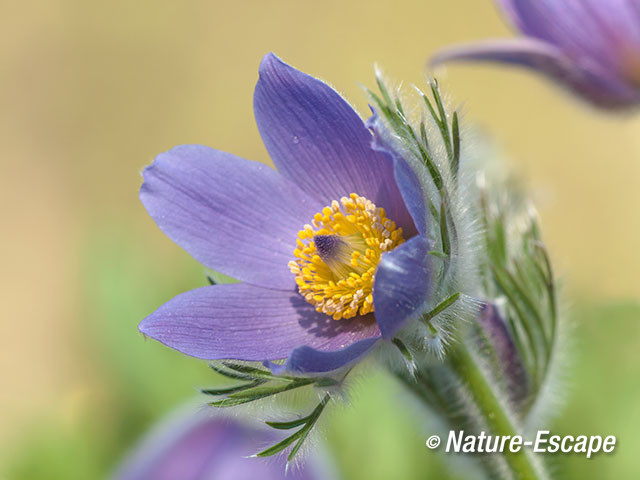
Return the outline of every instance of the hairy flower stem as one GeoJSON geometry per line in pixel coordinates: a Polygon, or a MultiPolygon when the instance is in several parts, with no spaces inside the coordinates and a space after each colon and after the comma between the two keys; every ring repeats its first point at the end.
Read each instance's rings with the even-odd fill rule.
{"type": "MultiPolygon", "coordinates": [[[[507,409],[506,402],[501,399],[500,393],[496,391],[496,386],[487,376],[474,356],[462,342],[447,358],[449,364],[462,384],[464,385],[483,417],[484,421],[491,429],[490,435],[510,437],[523,434],[517,427],[507,409]]],[[[541,480],[547,478],[540,464],[533,458],[531,453],[523,447],[518,453],[504,452],[504,458],[511,471],[513,478],[520,480],[541,480]]]]}

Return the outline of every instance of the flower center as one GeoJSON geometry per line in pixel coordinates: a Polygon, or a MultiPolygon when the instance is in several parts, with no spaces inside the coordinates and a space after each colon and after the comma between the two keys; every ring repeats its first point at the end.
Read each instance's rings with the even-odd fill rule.
{"type": "Polygon", "coordinates": [[[307,224],[298,234],[297,247],[294,251],[296,259],[289,262],[290,270],[295,276],[300,294],[320,312],[330,315],[337,320],[351,318],[359,314],[364,315],[374,311],[372,293],[376,268],[383,252],[390,251],[404,242],[401,228],[397,228],[394,222],[386,217],[385,211],[366,198],[353,193],[348,197],[344,197],[314,215],[311,225],[307,224]]]}

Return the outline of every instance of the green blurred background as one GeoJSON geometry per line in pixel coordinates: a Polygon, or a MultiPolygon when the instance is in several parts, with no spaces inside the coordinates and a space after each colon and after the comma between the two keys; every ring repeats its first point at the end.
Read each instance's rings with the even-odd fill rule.
{"type": "MultiPolygon", "coordinates": [[[[459,41],[511,35],[490,0],[412,1],[123,1],[97,2],[73,0],[18,2],[3,0],[0,24],[0,216],[2,220],[0,294],[3,309],[0,338],[0,479],[101,479],[148,425],[212,379],[206,365],[143,339],[136,331],[137,321],[175,294],[203,284],[203,268],[157,230],[137,199],[141,169],[159,153],[181,143],[201,143],[258,161],[269,162],[252,117],[252,93],[261,56],[271,50],[296,67],[329,81],[366,115],[366,103],[358,82],[373,86],[372,63],[377,62],[395,79],[422,84],[426,58],[439,47],[459,41]]],[[[609,116],[589,109],[530,74],[485,66],[455,66],[437,75],[455,103],[463,106],[467,121],[486,134],[531,187],[557,268],[563,275],[573,323],[573,369],[567,372],[566,407],[550,427],[560,433],[617,435],[616,453],[588,459],[572,455],[553,458],[558,478],[640,478],[638,429],[640,425],[640,253],[640,116],[609,116]]],[[[403,479],[448,478],[441,457],[424,448],[424,437],[383,375],[362,381],[350,408],[339,411],[327,435],[341,468],[348,479],[403,479]]]]}

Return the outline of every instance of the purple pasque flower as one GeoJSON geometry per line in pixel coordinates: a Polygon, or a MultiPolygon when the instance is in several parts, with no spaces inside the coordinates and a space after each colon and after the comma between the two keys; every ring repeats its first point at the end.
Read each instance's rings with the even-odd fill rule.
{"type": "Polygon", "coordinates": [[[278,432],[253,423],[250,419],[225,416],[220,411],[189,410],[174,415],[157,426],[130,452],[113,476],[112,480],[276,480],[284,478],[295,480],[323,480],[335,477],[332,466],[328,463],[329,459],[315,451],[307,457],[307,461],[286,473],[286,455],[269,458],[250,457],[265,446],[279,440],[278,432]]]}
{"type": "Polygon", "coordinates": [[[432,64],[454,61],[493,61],[527,67],[546,75],[597,106],[613,109],[637,106],[640,102],[640,0],[496,0],[513,25],[525,36],[518,39],[488,41],[446,49],[433,56],[432,64]]]}
{"type": "Polygon", "coordinates": [[[199,145],[180,146],[158,156],[145,171],[139,198],[162,231],[204,265],[241,281],[236,284],[207,286],[181,294],[144,319],[138,328],[142,333],[188,355],[205,359],[232,359],[252,361],[288,360],[281,366],[268,365],[279,371],[320,374],[350,364],[370,350],[381,337],[392,338],[401,325],[426,303],[431,284],[426,233],[426,214],[423,197],[403,160],[372,148],[372,134],[349,104],[330,86],[285,64],[271,53],[262,60],[254,97],[255,119],[266,147],[277,169],[199,145]]]}

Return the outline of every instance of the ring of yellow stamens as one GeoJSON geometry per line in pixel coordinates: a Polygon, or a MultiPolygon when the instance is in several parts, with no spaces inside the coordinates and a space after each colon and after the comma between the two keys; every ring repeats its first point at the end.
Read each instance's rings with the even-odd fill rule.
{"type": "Polygon", "coordinates": [[[386,217],[385,210],[364,197],[353,193],[348,197],[344,197],[328,206],[314,216],[311,225],[307,224],[298,234],[297,247],[294,251],[296,259],[289,262],[290,270],[295,276],[299,292],[310,303],[315,306],[317,311],[332,316],[335,320],[351,318],[359,314],[364,315],[374,310],[372,293],[376,268],[383,253],[391,250],[404,242],[401,228],[397,228],[394,222],[386,217]]]}

